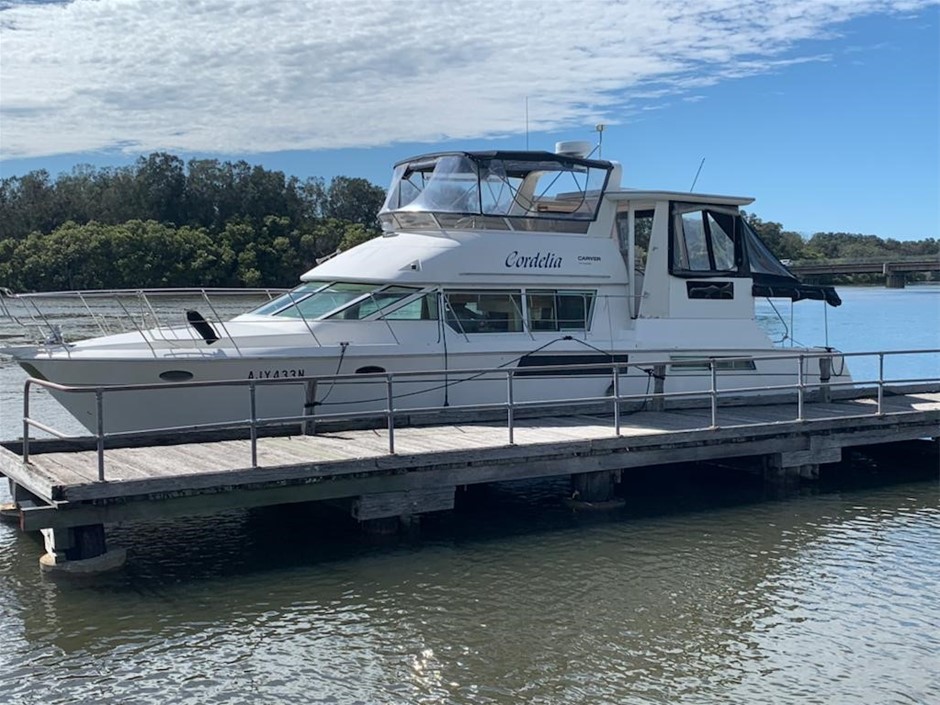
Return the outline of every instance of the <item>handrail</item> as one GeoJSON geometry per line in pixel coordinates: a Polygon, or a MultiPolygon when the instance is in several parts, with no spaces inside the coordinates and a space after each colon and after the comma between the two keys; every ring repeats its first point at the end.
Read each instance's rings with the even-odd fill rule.
{"type": "Polygon", "coordinates": [[[71,296],[83,296],[87,298],[108,298],[116,295],[139,296],[137,295],[201,296],[205,293],[229,296],[266,294],[266,295],[287,293],[291,289],[275,287],[179,287],[143,288],[72,290],[16,293],[5,287],[0,287],[0,293],[5,298],[14,299],[63,298],[71,296]]]}
{"type": "MultiPolygon", "coordinates": [[[[263,418],[258,416],[256,395],[258,386],[350,381],[363,382],[385,382],[385,409],[324,414],[316,418],[322,421],[385,416],[390,455],[395,455],[395,402],[394,385],[396,380],[419,377],[487,379],[504,375],[506,382],[506,401],[450,406],[449,410],[472,411],[502,409],[506,411],[508,444],[515,444],[515,411],[524,408],[552,407],[599,402],[613,402],[614,435],[621,436],[621,402],[648,401],[655,399],[709,397],[710,425],[702,428],[718,429],[718,398],[755,392],[797,391],[797,407],[796,422],[805,422],[806,390],[816,388],[846,387],[865,388],[875,385],[877,404],[872,415],[884,416],[883,400],[886,384],[940,383],[940,376],[890,379],[884,379],[884,359],[892,356],[940,354],[940,349],[910,349],[902,350],[863,352],[807,351],[759,356],[760,360],[794,360],[799,364],[796,383],[719,389],[718,373],[740,374],[740,370],[720,370],[717,364],[735,360],[754,360],[754,355],[744,357],[704,356],[697,358],[683,358],[682,363],[697,362],[708,365],[710,381],[708,389],[676,392],[650,391],[640,394],[622,394],[620,382],[623,371],[632,369],[648,374],[661,365],[663,370],[676,360],[611,361],[606,363],[531,366],[524,368],[527,373],[593,370],[606,366],[611,369],[612,389],[604,396],[596,396],[516,401],[514,387],[517,368],[502,367],[322,375],[296,378],[219,380],[85,386],[62,384],[29,376],[24,382],[22,458],[28,464],[30,455],[30,428],[35,428],[59,438],[69,438],[67,434],[30,417],[30,389],[35,386],[66,393],[91,393],[95,394],[98,480],[105,481],[105,440],[133,436],[142,431],[105,432],[104,397],[110,392],[160,390],[179,388],[248,387],[250,417],[242,421],[209,422],[185,427],[148,429],[152,431],[189,431],[240,428],[248,427],[250,434],[251,467],[258,468],[257,444],[259,428],[311,420],[304,412],[295,416],[263,418]],[[806,361],[813,359],[830,361],[834,357],[878,357],[878,379],[844,382],[821,381],[812,384],[806,381],[806,361]]],[[[409,408],[410,413],[440,410],[439,407],[409,408]]]]}
{"type": "MultiPolygon", "coordinates": [[[[135,322],[135,327],[143,340],[150,350],[152,355],[156,357],[157,353],[154,347],[140,326],[136,326],[136,322],[120,298],[115,297],[114,301],[125,313],[127,315],[128,319],[135,322]]],[[[154,315],[156,321],[156,314],[146,297],[142,296],[141,298],[154,315]]],[[[93,318],[93,320],[95,315],[86,303],[86,309],[93,318]]],[[[106,334],[104,330],[102,334],[106,334]]]]}
{"type": "Polygon", "coordinates": [[[158,340],[172,345],[180,343],[194,345],[202,339],[193,333],[188,325],[170,321],[171,312],[164,307],[167,300],[179,298],[199,298],[208,306],[216,323],[226,335],[238,354],[242,354],[238,342],[228,334],[226,323],[217,305],[220,298],[247,297],[272,299],[290,290],[270,287],[247,288],[199,287],[178,288],[74,290],[51,292],[15,293],[5,288],[0,288],[0,318],[7,319],[29,333],[34,342],[49,345],[61,345],[66,354],[70,354],[70,348],[60,330],[62,322],[73,323],[74,315],[70,307],[74,306],[81,310],[88,326],[100,335],[121,332],[138,334],[155,358],[158,354],[153,343],[158,340]],[[136,301],[140,308],[139,315],[135,313],[136,307],[125,305],[128,299],[136,301]],[[177,338],[181,331],[185,331],[189,338],[177,338]],[[111,307],[113,311],[102,311],[105,306],[111,307]],[[171,329],[175,332],[170,335],[166,333],[171,329]],[[55,310],[60,305],[63,311],[55,310]]]}

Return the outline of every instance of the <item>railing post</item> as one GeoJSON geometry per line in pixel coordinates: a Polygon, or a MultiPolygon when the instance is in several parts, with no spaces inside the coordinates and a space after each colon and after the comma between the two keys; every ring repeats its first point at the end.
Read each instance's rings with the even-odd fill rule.
{"type": "Polygon", "coordinates": [[[305,381],[305,399],[303,413],[306,418],[301,424],[301,435],[315,435],[316,422],[314,418],[315,410],[317,387],[317,379],[305,381]]]}
{"type": "Polygon", "coordinates": [[[653,366],[653,396],[650,408],[654,411],[665,411],[665,406],[664,389],[666,373],[666,366],[663,362],[653,366]]]}
{"type": "Polygon", "coordinates": [[[717,366],[715,358],[709,361],[711,384],[710,394],[711,420],[711,428],[714,429],[718,428],[717,419],[717,366]]]}
{"type": "Polygon", "coordinates": [[[804,361],[804,355],[801,353],[798,357],[798,412],[796,420],[800,422],[804,421],[804,375],[803,371],[804,361]]]}
{"type": "Polygon", "coordinates": [[[98,481],[102,482],[105,480],[104,463],[104,433],[103,404],[103,391],[100,387],[95,389],[96,403],[96,416],[97,454],[98,476],[98,481]]]}
{"type": "Polygon", "coordinates": [[[394,434],[393,381],[393,376],[390,372],[386,378],[387,412],[387,422],[389,446],[389,454],[395,454],[394,434]]]}
{"type": "Polygon", "coordinates": [[[879,364],[878,390],[877,401],[877,415],[883,415],[883,405],[884,383],[884,352],[878,352],[879,364]]]}
{"type": "Polygon", "coordinates": [[[513,369],[507,369],[507,419],[509,444],[514,446],[514,404],[513,381],[513,369]]]}
{"type": "Polygon", "coordinates": [[[612,368],[613,372],[613,384],[614,406],[614,417],[615,435],[619,437],[621,433],[620,404],[619,371],[619,366],[615,363],[612,368]]]}
{"type": "Polygon", "coordinates": [[[256,392],[256,385],[254,381],[249,381],[250,412],[250,438],[251,464],[252,468],[258,468],[257,455],[257,439],[258,435],[257,428],[257,415],[256,392]]]}
{"type": "Polygon", "coordinates": [[[832,355],[819,358],[820,397],[822,403],[831,403],[832,397],[830,384],[832,368],[832,355]]]}
{"type": "Polygon", "coordinates": [[[31,384],[31,379],[27,379],[24,385],[23,423],[23,460],[24,464],[29,463],[29,446],[30,442],[29,435],[29,425],[28,420],[30,411],[29,396],[31,384]]]}

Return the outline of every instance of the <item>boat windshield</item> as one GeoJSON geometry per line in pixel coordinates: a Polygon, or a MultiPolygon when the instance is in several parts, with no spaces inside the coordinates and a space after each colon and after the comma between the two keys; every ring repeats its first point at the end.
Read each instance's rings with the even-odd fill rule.
{"type": "Polygon", "coordinates": [[[584,159],[543,152],[491,152],[430,155],[399,163],[396,167],[386,201],[379,215],[385,228],[454,226],[490,229],[553,229],[544,222],[539,224],[527,223],[530,219],[566,224],[554,229],[578,232],[586,230],[587,223],[594,221],[612,164],[608,162],[584,159]]]}
{"type": "Polygon", "coordinates": [[[308,282],[249,312],[251,316],[276,316],[314,320],[326,318],[339,318],[347,320],[360,320],[385,309],[419,292],[419,288],[384,284],[362,284],[350,282],[308,282]]]}

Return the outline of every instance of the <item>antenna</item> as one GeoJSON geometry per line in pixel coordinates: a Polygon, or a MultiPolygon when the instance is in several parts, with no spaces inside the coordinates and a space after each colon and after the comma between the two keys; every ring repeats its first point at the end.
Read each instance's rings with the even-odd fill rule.
{"type": "Polygon", "coordinates": [[[594,127],[598,134],[598,149],[597,147],[598,155],[598,159],[602,158],[602,146],[603,132],[605,128],[605,125],[599,123],[594,127]]]}
{"type": "Polygon", "coordinates": [[[703,167],[705,160],[704,156],[701,161],[690,188],[690,192],[692,192],[703,167]]]}

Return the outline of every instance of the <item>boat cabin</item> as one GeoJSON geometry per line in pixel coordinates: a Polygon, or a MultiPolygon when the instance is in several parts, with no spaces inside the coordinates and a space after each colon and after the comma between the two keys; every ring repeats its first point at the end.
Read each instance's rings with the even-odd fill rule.
{"type": "Polygon", "coordinates": [[[751,229],[739,208],[752,203],[752,198],[621,188],[622,167],[615,162],[588,158],[581,143],[560,143],[557,153],[519,151],[447,152],[424,155],[398,163],[381,213],[382,236],[326,261],[303,276],[304,285],[251,314],[311,320],[436,320],[442,306],[449,326],[460,334],[590,331],[593,318],[601,316],[629,328],[640,319],[753,319],[755,296],[821,299],[837,306],[840,302],[833,288],[805,285],[795,278],[751,229]]]}

